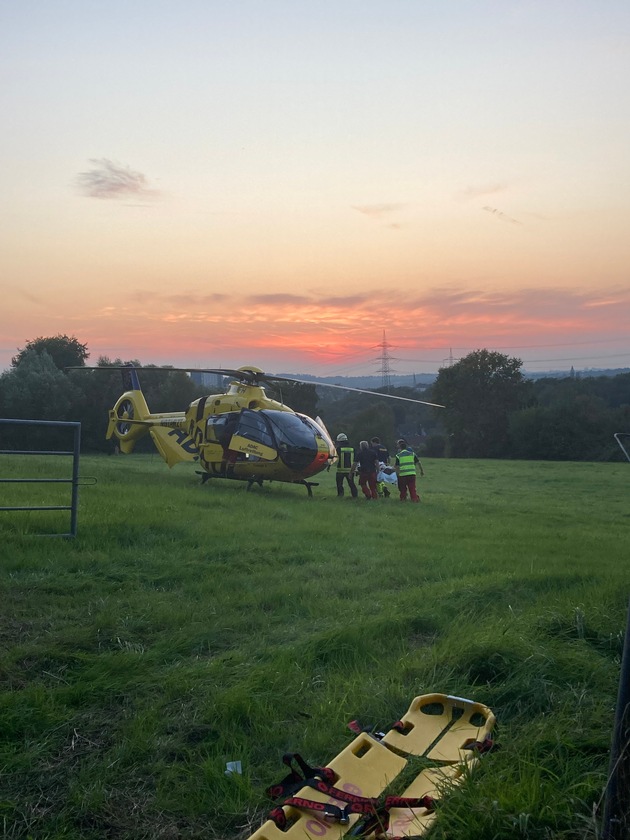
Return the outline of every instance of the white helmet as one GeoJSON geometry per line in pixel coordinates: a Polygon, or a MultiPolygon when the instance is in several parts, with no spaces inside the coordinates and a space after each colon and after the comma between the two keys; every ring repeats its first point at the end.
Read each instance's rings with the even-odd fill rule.
{"type": "Polygon", "coordinates": [[[336,438],[337,442],[346,442],[348,439],[347,435],[343,433],[339,433],[336,438]]]}

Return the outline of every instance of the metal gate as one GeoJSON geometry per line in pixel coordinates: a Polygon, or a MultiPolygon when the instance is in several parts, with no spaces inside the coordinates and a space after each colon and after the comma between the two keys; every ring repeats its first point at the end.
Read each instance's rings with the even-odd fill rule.
{"type": "Polygon", "coordinates": [[[75,537],[77,530],[80,442],[81,422],[75,422],[7,419],[0,419],[0,426],[34,426],[60,428],[66,428],[73,432],[73,448],[69,450],[0,450],[0,455],[53,456],[72,456],[72,474],[70,478],[0,478],[0,483],[36,483],[40,484],[57,483],[71,484],[71,499],[69,505],[0,506],[0,511],[53,511],[66,510],[70,511],[70,530],[65,533],[41,533],[37,536],[52,536],[75,537]]]}

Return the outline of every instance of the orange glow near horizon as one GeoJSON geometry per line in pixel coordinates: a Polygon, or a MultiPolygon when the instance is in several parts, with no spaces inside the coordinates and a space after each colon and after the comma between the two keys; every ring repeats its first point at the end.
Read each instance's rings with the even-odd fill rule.
{"type": "MultiPolygon", "coordinates": [[[[421,356],[437,370],[449,348],[546,347],[617,340],[621,346],[626,331],[630,292],[616,289],[581,294],[567,289],[484,292],[452,289],[437,289],[414,296],[380,292],[341,296],[305,294],[236,295],[159,295],[144,291],[131,294],[128,304],[85,307],[81,314],[47,319],[47,327],[34,323],[13,324],[14,331],[20,328],[29,339],[58,332],[73,334],[88,345],[94,362],[99,355],[140,359],[145,363],[228,365],[258,362],[286,369],[316,367],[318,371],[376,357],[383,333],[396,356],[421,356]]],[[[18,338],[13,353],[28,339],[18,338]]]]}

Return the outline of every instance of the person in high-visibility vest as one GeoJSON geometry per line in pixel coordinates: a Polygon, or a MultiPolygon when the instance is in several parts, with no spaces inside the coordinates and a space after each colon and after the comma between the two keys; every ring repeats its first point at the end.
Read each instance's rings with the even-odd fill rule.
{"type": "Polygon", "coordinates": [[[359,493],[354,480],[353,466],[355,459],[355,452],[353,448],[348,445],[348,439],[346,433],[340,433],[336,437],[338,458],[336,472],[336,484],[338,497],[344,497],[344,481],[347,481],[352,497],[357,498],[359,493]]]}
{"type": "Polygon", "coordinates": [[[398,450],[395,456],[395,465],[398,478],[398,486],[401,501],[406,501],[408,491],[412,502],[420,502],[420,498],[417,493],[416,488],[416,467],[418,466],[420,471],[420,475],[424,476],[423,467],[416,454],[407,444],[403,438],[397,441],[398,450]]]}

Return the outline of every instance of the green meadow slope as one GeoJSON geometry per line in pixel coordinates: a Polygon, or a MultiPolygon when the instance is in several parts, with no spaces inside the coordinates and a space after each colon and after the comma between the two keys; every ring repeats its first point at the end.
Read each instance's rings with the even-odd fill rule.
{"type": "MultiPolygon", "coordinates": [[[[415,695],[444,691],[490,705],[497,717],[500,749],[486,756],[474,777],[443,802],[431,838],[455,840],[595,838],[605,785],[630,584],[627,548],[630,543],[629,464],[451,461],[426,461],[420,505],[335,498],[333,473],[324,473],[311,501],[302,487],[274,484],[247,492],[242,484],[211,481],[202,486],[192,468],[169,471],[158,457],[83,457],[80,473],[97,478],[97,485],[81,488],[78,537],[70,540],[34,536],[36,530],[67,530],[67,513],[0,513],[0,825],[3,838],[134,838],[244,838],[259,825],[270,807],[263,790],[283,775],[282,754],[297,751],[314,764],[324,764],[350,741],[349,719],[385,727],[402,715],[415,695]],[[227,761],[242,763],[242,775],[225,775],[227,761]]],[[[63,503],[64,485],[0,485],[7,505],[28,498],[42,504],[63,503]]],[[[69,468],[53,461],[37,464],[6,457],[0,460],[1,476],[68,474],[69,468]]]]}

